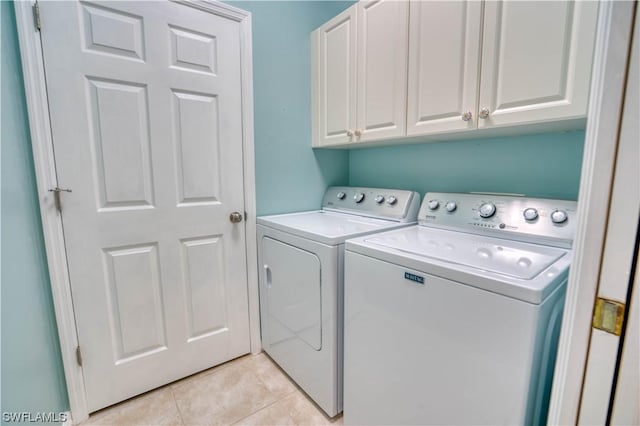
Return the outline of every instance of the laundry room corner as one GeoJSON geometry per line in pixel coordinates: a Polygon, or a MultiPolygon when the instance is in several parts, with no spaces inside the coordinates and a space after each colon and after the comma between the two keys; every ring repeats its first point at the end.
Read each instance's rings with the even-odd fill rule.
{"type": "Polygon", "coordinates": [[[315,209],[328,185],[346,185],[348,180],[348,150],[311,150],[311,129],[310,32],[331,17],[353,4],[351,1],[284,1],[280,2],[264,1],[227,1],[231,5],[252,12],[254,96],[254,118],[257,215],[261,215],[315,209]]]}

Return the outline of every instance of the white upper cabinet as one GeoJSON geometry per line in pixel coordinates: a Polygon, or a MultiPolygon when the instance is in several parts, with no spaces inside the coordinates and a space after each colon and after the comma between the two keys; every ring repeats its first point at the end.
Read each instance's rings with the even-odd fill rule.
{"type": "Polygon", "coordinates": [[[580,118],[586,117],[598,6],[597,2],[581,1],[490,1],[485,2],[479,111],[478,128],[580,118]]]}
{"type": "Polygon", "coordinates": [[[555,130],[576,128],[586,117],[598,8],[597,1],[425,1],[380,0],[359,2],[312,33],[314,146],[343,146],[406,137],[429,136],[433,139],[462,137],[472,131],[495,135],[514,134],[513,128],[519,125],[519,132],[543,131],[546,125],[555,130]]]}
{"type": "Polygon", "coordinates": [[[415,1],[410,4],[407,129],[408,136],[446,132],[472,130],[477,127],[477,101],[481,36],[482,3],[475,1],[415,1]]]}
{"type": "Polygon", "coordinates": [[[352,6],[313,32],[311,36],[312,44],[312,82],[313,146],[325,146],[349,143],[353,137],[353,132],[356,127],[356,9],[352,6]]]}
{"type": "Polygon", "coordinates": [[[338,145],[403,136],[406,132],[406,102],[408,9],[410,4],[404,1],[379,0],[360,2],[335,17],[312,33],[312,91],[313,147],[338,145]]]}
{"type": "Polygon", "coordinates": [[[407,38],[409,5],[407,1],[379,0],[377,1],[362,1],[357,4],[357,20],[358,26],[357,49],[357,116],[355,134],[357,142],[404,136],[406,131],[407,55],[408,42],[407,38]]]}

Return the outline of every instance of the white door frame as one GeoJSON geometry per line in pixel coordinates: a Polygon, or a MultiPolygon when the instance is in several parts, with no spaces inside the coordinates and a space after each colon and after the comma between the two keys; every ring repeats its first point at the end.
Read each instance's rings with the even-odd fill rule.
{"type": "Polygon", "coordinates": [[[593,310],[598,288],[607,227],[621,120],[632,30],[634,2],[602,2],[600,6],[590,92],[589,105],[578,206],[579,221],[574,245],[575,249],[568,285],[549,412],[548,424],[577,424],[590,341],[593,310]]]}
{"type": "MultiPolygon", "coordinates": [[[[82,368],[77,364],[76,353],[78,342],[61,217],[56,209],[53,197],[48,190],[57,186],[56,169],[49,115],[49,109],[45,81],[45,71],[41,46],[41,33],[34,27],[33,0],[15,2],[15,9],[24,80],[38,194],[50,280],[63,364],[72,418],[75,424],[88,418],[88,412],[82,368]]],[[[244,202],[247,219],[245,223],[246,233],[247,271],[251,352],[256,354],[261,350],[258,296],[254,148],[253,117],[253,93],[251,13],[242,10],[229,5],[211,0],[172,0],[178,3],[239,22],[241,45],[241,82],[244,184],[244,202]]]]}

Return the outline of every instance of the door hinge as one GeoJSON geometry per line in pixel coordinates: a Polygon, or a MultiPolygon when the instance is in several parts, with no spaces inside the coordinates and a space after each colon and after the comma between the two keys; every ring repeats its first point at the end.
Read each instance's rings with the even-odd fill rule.
{"type": "Polygon", "coordinates": [[[83,363],[82,355],[81,351],[80,346],[77,346],[76,351],[76,358],[78,365],[82,367],[83,363]]]}
{"type": "Polygon", "coordinates": [[[33,6],[33,10],[34,22],[36,28],[39,32],[41,29],[41,19],[39,7],[39,4],[36,2],[33,6]]]}
{"type": "Polygon", "coordinates": [[[596,301],[592,323],[592,327],[616,335],[620,337],[624,320],[625,308],[625,304],[619,302],[601,298],[597,298],[596,301]]]}
{"type": "Polygon", "coordinates": [[[54,200],[56,208],[58,212],[62,213],[61,195],[61,192],[66,192],[70,193],[73,191],[70,189],[66,189],[58,187],[51,189],[48,191],[54,193],[54,200]]]}
{"type": "Polygon", "coordinates": [[[245,222],[247,221],[248,215],[246,211],[244,211],[244,218],[245,222]]]}

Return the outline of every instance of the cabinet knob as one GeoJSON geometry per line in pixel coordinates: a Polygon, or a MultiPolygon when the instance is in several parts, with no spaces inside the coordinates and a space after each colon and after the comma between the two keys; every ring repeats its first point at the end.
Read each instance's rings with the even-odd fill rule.
{"type": "Polygon", "coordinates": [[[462,120],[466,122],[471,120],[472,118],[472,113],[471,111],[467,111],[462,114],[462,120]]]}
{"type": "Polygon", "coordinates": [[[482,108],[479,113],[479,117],[482,119],[485,119],[489,117],[490,112],[488,108],[482,108]]]}
{"type": "Polygon", "coordinates": [[[362,134],[362,130],[358,129],[354,131],[354,133],[356,137],[360,137],[362,134]]]}
{"type": "Polygon", "coordinates": [[[352,132],[354,131],[348,130],[346,133],[348,137],[352,137],[354,133],[352,132]]]}

